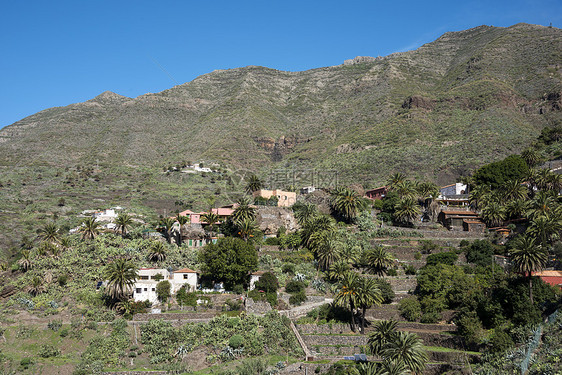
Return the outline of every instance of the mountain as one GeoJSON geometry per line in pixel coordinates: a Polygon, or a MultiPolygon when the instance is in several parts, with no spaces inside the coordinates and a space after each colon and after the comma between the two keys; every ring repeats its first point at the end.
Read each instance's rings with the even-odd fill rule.
{"type": "Polygon", "coordinates": [[[130,98],[107,92],[83,103],[48,109],[23,119],[0,131],[0,165],[24,165],[32,162],[36,165],[87,165],[97,161],[125,165],[148,165],[161,167],[177,161],[177,154],[188,160],[211,160],[254,169],[276,166],[336,168],[355,181],[376,180],[398,170],[445,181],[482,164],[521,150],[546,126],[561,121],[562,33],[560,29],[524,24],[518,24],[507,28],[484,26],[458,32],[450,32],[416,50],[375,58],[356,58],[341,65],[300,72],[286,72],[255,66],[213,72],[159,93],[130,98]]]}
{"type": "MultiPolygon", "coordinates": [[[[459,32],[450,32],[416,50],[379,57],[356,57],[340,65],[299,72],[286,72],[255,66],[213,72],[158,93],[129,98],[107,91],[86,102],[44,110],[0,130],[0,247],[20,246],[32,233],[37,223],[53,217],[65,217],[69,225],[77,225],[76,212],[89,208],[107,208],[110,204],[123,205],[147,215],[164,214],[191,207],[206,209],[209,202],[228,203],[234,198],[224,192],[232,185],[232,171],[250,170],[267,179],[274,170],[305,172],[316,171],[336,175],[340,184],[358,183],[368,188],[384,183],[389,175],[397,171],[443,184],[448,183],[482,165],[520,151],[529,145],[545,126],[562,125],[562,30],[522,23],[506,28],[482,26],[459,32]],[[170,167],[189,162],[219,163],[222,173],[211,176],[166,172],[170,167]]],[[[273,187],[310,185],[304,180],[279,180],[273,187]]]]}

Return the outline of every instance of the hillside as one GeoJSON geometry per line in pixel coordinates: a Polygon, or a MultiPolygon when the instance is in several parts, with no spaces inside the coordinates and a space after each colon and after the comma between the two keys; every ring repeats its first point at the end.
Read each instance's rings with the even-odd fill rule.
{"type": "MultiPolygon", "coordinates": [[[[368,188],[383,183],[390,174],[399,171],[445,184],[486,163],[520,151],[532,142],[544,127],[559,124],[562,118],[562,33],[560,29],[518,23],[508,28],[481,26],[464,31],[448,33],[416,50],[374,58],[356,58],[341,65],[300,72],[285,72],[253,66],[209,73],[189,82],[158,93],[129,98],[107,91],[86,102],[44,110],[0,130],[0,248],[4,251],[21,245],[23,235],[33,238],[32,228],[46,219],[63,216],[70,226],[77,224],[76,214],[82,210],[120,205],[153,217],[189,207],[203,209],[215,198],[218,204],[231,203],[233,196],[224,194],[235,171],[249,169],[266,179],[272,175],[271,170],[280,168],[304,170],[310,168],[336,174],[340,183],[358,183],[368,188]],[[167,167],[188,162],[220,163],[221,173],[211,176],[163,172],[167,167]]],[[[304,179],[276,185],[302,185],[309,185],[310,181],[304,179]]]]}
{"type": "Polygon", "coordinates": [[[507,28],[481,26],[465,31],[448,33],[416,50],[373,59],[356,59],[342,65],[301,72],[285,72],[254,66],[210,73],[189,82],[155,94],[147,94],[133,99],[106,92],[86,102],[45,110],[6,127],[0,133],[0,165],[73,165],[99,163],[139,166],[161,166],[181,160],[211,160],[258,169],[282,165],[338,168],[345,175],[357,181],[379,180],[392,171],[416,172],[443,181],[488,161],[522,149],[545,125],[560,121],[561,91],[562,32],[556,28],[520,24],[507,28]]]}

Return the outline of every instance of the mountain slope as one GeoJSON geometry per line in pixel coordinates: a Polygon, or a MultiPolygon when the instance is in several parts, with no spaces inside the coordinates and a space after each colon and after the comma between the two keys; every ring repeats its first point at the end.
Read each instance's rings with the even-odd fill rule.
{"type": "Polygon", "coordinates": [[[347,179],[376,182],[393,171],[401,170],[444,180],[487,162],[521,150],[536,136],[542,127],[560,121],[562,38],[561,29],[522,24],[506,28],[483,26],[460,32],[450,32],[416,50],[374,59],[356,59],[360,62],[299,72],[285,72],[254,66],[210,73],[189,82],[155,94],[147,94],[133,99],[106,92],[87,102],[49,109],[23,119],[0,131],[0,165],[85,165],[93,163],[159,167],[182,160],[213,160],[254,169],[283,166],[338,168],[347,179]]]}

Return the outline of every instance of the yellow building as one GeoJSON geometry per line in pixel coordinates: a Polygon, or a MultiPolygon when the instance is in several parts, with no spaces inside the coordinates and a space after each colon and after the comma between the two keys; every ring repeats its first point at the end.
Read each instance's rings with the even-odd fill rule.
{"type": "Polygon", "coordinates": [[[280,207],[290,207],[296,203],[296,192],[291,192],[283,191],[278,189],[272,190],[262,190],[257,191],[253,193],[254,198],[260,197],[265,199],[269,199],[274,196],[277,197],[278,201],[277,206],[280,207]]]}

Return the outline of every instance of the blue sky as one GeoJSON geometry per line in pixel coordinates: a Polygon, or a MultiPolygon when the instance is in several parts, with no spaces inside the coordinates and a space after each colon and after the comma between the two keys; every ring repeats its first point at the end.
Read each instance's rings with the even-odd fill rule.
{"type": "Polygon", "coordinates": [[[435,39],[445,32],[462,30],[480,25],[507,26],[522,22],[562,27],[562,0],[462,1],[348,1],[256,1],[252,0],[114,1],[99,0],[45,1],[14,1],[2,0],[0,11],[0,128],[46,108],[66,105],[87,100],[106,90],[133,97],[149,92],[158,92],[217,69],[225,69],[251,65],[259,65],[282,70],[297,71],[340,64],[346,59],[358,56],[381,56],[418,47],[435,39]]]}

